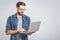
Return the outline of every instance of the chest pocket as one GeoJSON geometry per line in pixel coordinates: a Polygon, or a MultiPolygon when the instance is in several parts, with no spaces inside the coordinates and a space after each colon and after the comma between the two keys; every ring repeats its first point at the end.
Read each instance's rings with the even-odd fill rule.
{"type": "Polygon", "coordinates": [[[15,18],[11,18],[11,28],[12,30],[16,30],[17,28],[18,20],[15,18]]]}

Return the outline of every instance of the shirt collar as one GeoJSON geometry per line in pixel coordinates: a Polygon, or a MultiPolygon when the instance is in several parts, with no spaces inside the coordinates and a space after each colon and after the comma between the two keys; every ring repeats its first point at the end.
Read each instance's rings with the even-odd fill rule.
{"type": "MultiPolygon", "coordinates": [[[[16,12],[13,16],[13,17],[17,18],[17,14],[16,12]]],[[[22,18],[26,16],[24,15],[23,13],[22,18]]]]}

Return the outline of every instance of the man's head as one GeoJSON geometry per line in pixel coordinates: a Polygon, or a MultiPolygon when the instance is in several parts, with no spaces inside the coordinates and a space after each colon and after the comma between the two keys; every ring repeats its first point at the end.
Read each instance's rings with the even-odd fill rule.
{"type": "Polygon", "coordinates": [[[26,4],[24,2],[20,1],[18,3],[17,1],[16,8],[19,15],[22,15],[25,10],[25,8],[26,4]]]}

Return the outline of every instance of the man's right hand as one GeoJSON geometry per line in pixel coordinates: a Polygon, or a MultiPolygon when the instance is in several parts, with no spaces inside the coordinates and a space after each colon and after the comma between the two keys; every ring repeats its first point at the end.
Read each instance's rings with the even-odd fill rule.
{"type": "Polygon", "coordinates": [[[16,31],[21,32],[25,32],[26,30],[22,28],[23,29],[19,29],[16,31]]]}

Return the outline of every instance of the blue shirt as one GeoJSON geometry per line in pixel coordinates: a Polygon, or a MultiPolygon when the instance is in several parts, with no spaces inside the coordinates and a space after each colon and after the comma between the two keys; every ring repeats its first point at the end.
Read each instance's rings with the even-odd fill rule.
{"type": "MultiPolygon", "coordinates": [[[[18,19],[16,15],[16,14],[13,15],[8,17],[6,27],[6,33],[7,31],[8,30],[17,30],[18,24],[18,19]]],[[[24,28],[27,32],[29,27],[30,22],[30,18],[27,16],[23,14],[22,17],[22,28],[24,28]]],[[[15,36],[19,33],[14,33],[16,34],[12,34],[10,37],[10,40],[17,40],[17,36],[15,36]]],[[[28,38],[27,34],[21,34],[22,40],[28,40],[28,38]]]]}

